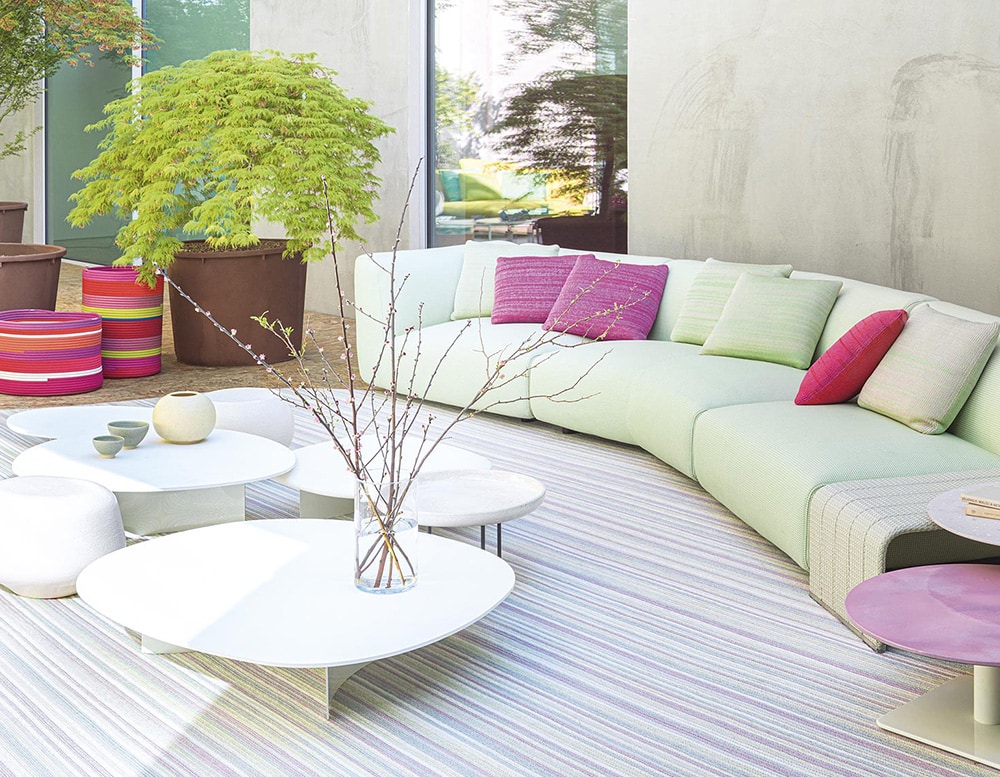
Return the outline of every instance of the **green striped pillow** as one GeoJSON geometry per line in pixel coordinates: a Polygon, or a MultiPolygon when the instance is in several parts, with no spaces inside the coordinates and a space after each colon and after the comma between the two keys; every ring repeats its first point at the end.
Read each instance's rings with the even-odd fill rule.
{"type": "Polygon", "coordinates": [[[764,265],[722,262],[709,258],[694,280],[684,299],[676,322],[671,332],[671,341],[702,345],[716,324],[739,276],[745,273],[776,277],[788,277],[792,271],[792,265],[764,265]]]}
{"type": "Polygon", "coordinates": [[[943,313],[926,304],[913,310],[899,336],[863,387],[858,399],[859,406],[889,417],[925,434],[940,434],[950,426],[974,388],[997,342],[1000,323],[970,321],[943,313]]]}
{"type": "Polygon", "coordinates": [[[718,321],[699,353],[709,355],[729,356],[778,363],[801,369],[808,368],[825,323],[842,286],[841,281],[825,280],[803,280],[745,274],[739,277],[718,321]]]}

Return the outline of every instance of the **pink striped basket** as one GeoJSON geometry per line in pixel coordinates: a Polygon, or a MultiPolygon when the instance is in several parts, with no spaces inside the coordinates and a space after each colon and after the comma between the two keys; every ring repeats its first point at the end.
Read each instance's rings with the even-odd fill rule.
{"type": "Polygon", "coordinates": [[[104,375],[109,378],[141,377],[155,374],[161,371],[163,296],[163,279],[158,277],[154,288],[137,281],[138,270],[133,267],[85,267],[82,276],[83,311],[98,314],[103,318],[102,352],[104,375]]]}
{"type": "Polygon", "coordinates": [[[81,393],[98,389],[103,385],[101,354],[102,319],[97,314],[26,309],[0,311],[0,393],[21,396],[48,396],[81,393]]]}

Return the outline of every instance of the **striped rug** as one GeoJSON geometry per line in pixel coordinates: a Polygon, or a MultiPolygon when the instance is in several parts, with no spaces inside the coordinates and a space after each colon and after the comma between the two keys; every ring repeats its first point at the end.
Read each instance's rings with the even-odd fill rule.
{"type": "MultiPolygon", "coordinates": [[[[458,426],[451,440],[491,457],[497,467],[529,473],[546,482],[549,498],[534,514],[505,525],[503,553],[518,575],[515,590],[503,604],[472,628],[419,651],[370,665],[341,687],[334,721],[324,719],[322,671],[259,667],[198,654],[142,655],[133,639],[74,598],[44,601],[23,599],[0,589],[0,776],[99,775],[114,777],[293,775],[561,775],[725,775],[880,776],[995,775],[995,771],[877,729],[873,718],[966,670],[896,651],[878,656],[808,598],[805,574],[683,476],[636,449],[515,420],[483,417],[458,426]]],[[[251,488],[248,510],[254,517],[296,516],[295,492],[273,483],[251,488]]],[[[33,441],[4,429],[0,433],[0,474],[9,475],[11,458],[33,441]]],[[[299,416],[296,445],[324,439],[315,424],[299,416]]],[[[453,532],[460,541],[478,542],[477,529],[453,532]]]]}

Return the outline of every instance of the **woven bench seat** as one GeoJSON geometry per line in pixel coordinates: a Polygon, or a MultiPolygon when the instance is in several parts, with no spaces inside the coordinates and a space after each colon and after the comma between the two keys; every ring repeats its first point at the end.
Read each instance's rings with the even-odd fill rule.
{"type": "Polygon", "coordinates": [[[821,487],[812,497],[809,512],[810,572],[810,596],[841,620],[875,650],[884,651],[883,643],[859,632],[846,617],[844,602],[849,591],[860,582],[892,569],[935,563],[1000,557],[1000,548],[960,537],[938,527],[927,515],[927,503],[937,494],[956,488],[1000,480],[1000,469],[985,470],[842,482],[821,487]]]}

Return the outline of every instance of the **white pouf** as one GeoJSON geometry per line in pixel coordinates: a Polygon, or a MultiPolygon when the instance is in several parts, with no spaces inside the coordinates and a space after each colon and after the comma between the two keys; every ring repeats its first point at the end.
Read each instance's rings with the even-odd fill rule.
{"type": "Polygon", "coordinates": [[[286,446],[291,444],[294,433],[294,417],[292,406],[273,394],[270,390],[260,387],[238,387],[206,392],[216,406],[216,428],[249,433],[268,438],[286,446]]]}
{"type": "Polygon", "coordinates": [[[0,583],[19,595],[37,598],[56,598],[75,594],[77,576],[91,562],[104,555],[125,546],[126,542],[118,503],[113,493],[102,485],[78,479],[42,476],[15,477],[0,481],[0,583]]]}

